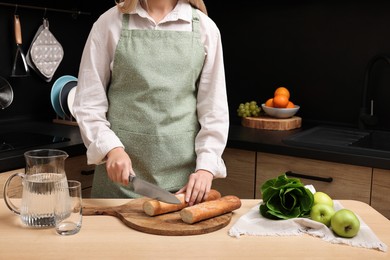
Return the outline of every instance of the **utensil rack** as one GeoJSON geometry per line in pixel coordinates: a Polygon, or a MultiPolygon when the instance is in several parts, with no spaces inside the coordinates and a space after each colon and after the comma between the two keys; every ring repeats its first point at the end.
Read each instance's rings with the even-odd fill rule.
{"type": "Polygon", "coordinates": [[[29,5],[25,5],[13,4],[8,3],[0,2],[0,6],[14,7],[15,8],[15,12],[18,8],[41,10],[45,11],[45,14],[48,11],[52,12],[56,12],[67,13],[72,15],[72,17],[76,19],[78,15],[91,15],[91,13],[78,10],[69,10],[53,8],[42,7],[29,5]]]}

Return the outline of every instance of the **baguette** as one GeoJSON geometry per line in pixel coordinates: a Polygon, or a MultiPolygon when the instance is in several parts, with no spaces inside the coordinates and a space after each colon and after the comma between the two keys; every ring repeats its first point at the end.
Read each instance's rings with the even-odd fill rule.
{"type": "Polygon", "coordinates": [[[182,209],[180,212],[181,219],[186,223],[191,224],[207,219],[221,215],[232,211],[241,207],[241,201],[238,197],[231,195],[225,196],[216,200],[204,202],[193,206],[182,209]]]}
{"type": "MultiPolygon", "coordinates": [[[[180,200],[181,204],[172,204],[161,202],[157,200],[151,200],[144,202],[143,207],[144,212],[148,215],[150,216],[154,216],[172,212],[178,211],[188,206],[188,202],[185,202],[184,193],[182,193],[175,196],[180,200]]],[[[221,194],[218,191],[211,189],[205,201],[209,201],[214,200],[221,198],[221,194]]]]}

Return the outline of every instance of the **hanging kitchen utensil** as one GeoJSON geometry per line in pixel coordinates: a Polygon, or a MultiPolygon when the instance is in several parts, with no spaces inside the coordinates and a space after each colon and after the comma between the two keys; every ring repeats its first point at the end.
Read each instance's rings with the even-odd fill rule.
{"type": "Polygon", "coordinates": [[[30,46],[26,55],[26,59],[27,63],[39,76],[43,77],[45,81],[47,80],[40,72],[36,67],[30,57],[31,57],[31,49],[33,45],[33,44],[44,28],[42,24],[38,29],[38,30],[35,35],[30,46]]]}
{"type": "Polygon", "coordinates": [[[16,52],[13,65],[11,76],[14,77],[21,77],[28,76],[29,74],[29,70],[24,53],[22,47],[22,35],[20,19],[19,15],[14,14],[14,29],[16,48],[16,52]],[[21,58],[22,62],[22,63],[18,62],[21,58]]]}
{"type": "Polygon", "coordinates": [[[0,76],[0,108],[3,109],[7,108],[12,102],[13,100],[13,91],[11,86],[7,80],[0,76]]]}
{"type": "Polygon", "coordinates": [[[50,82],[54,74],[61,62],[63,58],[64,53],[63,49],[61,45],[50,31],[49,28],[49,22],[47,18],[43,18],[43,24],[39,28],[28,51],[27,55],[27,59],[28,65],[42,77],[46,82],[50,82]]]}

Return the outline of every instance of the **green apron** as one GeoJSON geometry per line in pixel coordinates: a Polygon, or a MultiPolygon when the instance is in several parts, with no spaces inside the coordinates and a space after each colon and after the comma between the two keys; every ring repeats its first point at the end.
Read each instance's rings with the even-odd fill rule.
{"type": "MultiPolygon", "coordinates": [[[[109,107],[107,117],[111,124],[111,128],[121,140],[132,161],[133,169],[138,177],[172,192],[179,190],[187,183],[189,174],[194,172],[196,163],[195,144],[195,139],[200,127],[198,122],[196,106],[197,84],[205,60],[205,51],[200,39],[200,29],[198,13],[193,8],[192,31],[133,30],[128,30],[129,20],[129,14],[123,15],[121,36],[117,46],[114,61],[111,83],[108,90],[109,107]]],[[[107,176],[106,164],[96,166],[91,197],[121,198],[126,197],[139,197],[133,190],[131,183],[127,186],[112,182],[107,176]]]]}

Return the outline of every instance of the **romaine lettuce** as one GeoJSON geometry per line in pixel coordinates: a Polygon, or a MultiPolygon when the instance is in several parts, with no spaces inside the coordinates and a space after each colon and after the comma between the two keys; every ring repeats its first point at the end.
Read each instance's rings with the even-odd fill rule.
{"type": "Polygon", "coordinates": [[[312,192],[304,186],[298,178],[289,178],[284,174],[276,178],[266,181],[261,187],[263,202],[260,206],[260,212],[262,216],[271,219],[287,219],[301,217],[309,217],[311,208],[314,200],[312,192]]]}

